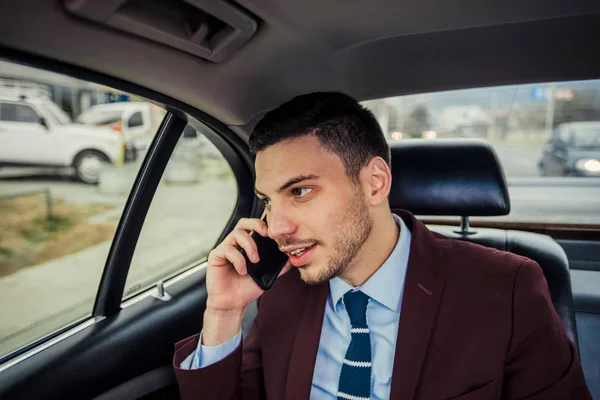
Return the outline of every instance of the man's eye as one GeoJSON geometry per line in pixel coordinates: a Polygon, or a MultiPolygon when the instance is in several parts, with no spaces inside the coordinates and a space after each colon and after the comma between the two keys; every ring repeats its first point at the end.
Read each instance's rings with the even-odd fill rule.
{"type": "Polygon", "coordinates": [[[312,191],[312,189],[310,188],[303,188],[299,187],[301,188],[296,188],[292,189],[292,193],[295,197],[299,197],[299,198],[303,197],[312,191]]]}

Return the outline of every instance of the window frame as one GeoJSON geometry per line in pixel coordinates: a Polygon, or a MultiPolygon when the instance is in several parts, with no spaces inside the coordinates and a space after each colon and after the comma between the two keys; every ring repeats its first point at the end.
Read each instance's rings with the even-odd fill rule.
{"type": "MultiPolygon", "coordinates": [[[[262,207],[254,194],[254,157],[249,153],[243,140],[227,126],[208,114],[176,99],[130,82],[104,74],[43,57],[24,53],[18,50],[2,48],[0,57],[5,60],[107,86],[144,98],[165,110],[166,112],[137,175],[126,202],[104,266],[91,315],[78,319],[67,325],[50,332],[26,345],[6,354],[0,354],[0,371],[33,357],[49,346],[53,346],[58,337],[62,341],[106,318],[118,314],[122,309],[124,291],[131,260],[146,216],[165,169],[184,128],[188,123],[196,129],[206,126],[210,128],[205,135],[219,150],[229,165],[235,177],[238,197],[233,212],[216,242],[221,242],[241,217],[258,216],[262,207]]],[[[191,264],[188,268],[166,278],[175,279],[195,267],[191,264]]],[[[133,296],[145,296],[150,288],[133,296]]]]}

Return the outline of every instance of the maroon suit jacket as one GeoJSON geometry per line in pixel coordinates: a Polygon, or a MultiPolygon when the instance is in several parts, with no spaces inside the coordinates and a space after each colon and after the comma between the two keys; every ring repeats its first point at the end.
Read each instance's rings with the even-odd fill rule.
{"type": "MultiPolygon", "coordinates": [[[[430,231],[409,213],[400,213],[412,233],[412,239],[399,325],[391,388],[391,399],[454,400],[505,399],[557,400],[562,399],[592,399],[585,384],[578,355],[567,336],[551,302],[546,281],[538,264],[526,258],[457,240],[451,240],[430,231]]],[[[292,270],[282,277],[259,300],[259,311],[249,335],[238,349],[221,361],[208,367],[191,371],[179,369],[179,365],[197,346],[198,334],[176,344],[174,367],[182,399],[309,399],[329,285],[307,286],[301,281],[297,270],[292,270]]],[[[397,290],[391,281],[388,290],[397,290]]]]}

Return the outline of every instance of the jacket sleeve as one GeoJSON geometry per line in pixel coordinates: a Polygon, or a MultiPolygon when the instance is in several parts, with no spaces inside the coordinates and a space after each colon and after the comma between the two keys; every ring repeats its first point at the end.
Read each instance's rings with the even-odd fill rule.
{"type": "Polygon", "coordinates": [[[182,400],[200,399],[205,400],[217,400],[231,399],[256,400],[265,398],[261,355],[259,337],[260,331],[258,314],[247,337],[237,349],[223,359],[204,368],[189,370],[180,368],[181,363],[193,352],[197,350],[199,334],[187,338],[175,344],[175,351],[173,365],[182,400]]]}

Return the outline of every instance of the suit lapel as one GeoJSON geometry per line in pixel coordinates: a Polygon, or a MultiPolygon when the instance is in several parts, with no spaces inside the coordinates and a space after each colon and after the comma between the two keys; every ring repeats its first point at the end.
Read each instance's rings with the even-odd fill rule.
{"type": "MultiPolygon", "coordinates": [[[[445,283],[443,269],[439,268],[443,254],[433,234],[411,214],[406,212],[398,212],[412,232],[411,247],[404,289],[393,370],[390,398],[397,399],[413,399],[416,391],[420,373],[425,357],[445,283]]],[[[329,284],[308,287],[302,312],[293,344],[287,375],[286,400],[303,400],[309,398],[324,316],[325,306],[329,292],[329,284]]]]}
{"type": "Polygon", "coordinates": [[[309,398],[312,384],[313,375],[318,349],[324,316],[325,306],[329,292],[329,284],[308,287],[306,298],[300,321],[297,330],[292,349],[288,370],[286,393],[285,399],[289,400],[293,399],[304,400],[309,398]]]}
{"type": "Polygon", "coordinates": [[[398,213],[412,230],[411,247],[404,289],[393,370],[390,398],[399,399],[413,399],[416,390],[438,308],[445,284],[443,272],[439,267],[442,257],[442,252],[433,234],[420,222],[409,213],[398,213]]]}

